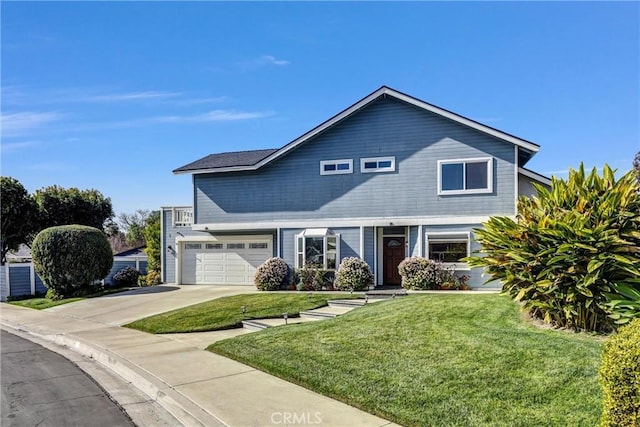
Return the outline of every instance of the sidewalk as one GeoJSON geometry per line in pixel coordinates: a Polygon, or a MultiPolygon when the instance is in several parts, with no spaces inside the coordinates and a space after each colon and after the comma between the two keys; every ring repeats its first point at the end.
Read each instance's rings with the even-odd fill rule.
{"type": "Polygon", "coordinates": [[[135,385],[152,399],[160,404],[185,426],[259,426],[284,425],[359,426],[392,426],[390,422],[239,363],[203,350],[203,347],[217,340],[244,333],[240,330],[187,334],[154,335],[120,327],[123,323],[158,312],[221,296],[250,290],[224,288],[206,289],[199,293],[194,289],[172,287],[172,291],[159,295],[129,292],[104,298],[93,299],[40,311],[4,304],[0,309],[1,325],[8,330],[16,329],[70,348],[101,363],[135,385]]]}

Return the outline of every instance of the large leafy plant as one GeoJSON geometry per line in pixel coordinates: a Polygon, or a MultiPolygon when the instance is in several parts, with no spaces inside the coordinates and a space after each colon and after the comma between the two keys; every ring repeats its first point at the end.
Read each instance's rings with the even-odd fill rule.
{"type": "Polygon", "coordinates": [[[486,255],[469,257],[468,261],[472,266],[483,267],[490,276],[490,280],[502,280],[504,293],[521,302],[531,314],[557,326],[589,330],[603,330],[619,324],[623,324],[640,315],[640,188],[633,170],[616,180],[612,169],[606,164],[601,177],[594,169],[587,175],[582,164],[578,170],[570,170],[568,180],[553,178],[550,190],[536,184],[537,197],[519,199],[517,220],[506,217],[493,217],[483,224],[484,228],[475,230],[476,238],[482,245],[480,252],[486,255]]]}

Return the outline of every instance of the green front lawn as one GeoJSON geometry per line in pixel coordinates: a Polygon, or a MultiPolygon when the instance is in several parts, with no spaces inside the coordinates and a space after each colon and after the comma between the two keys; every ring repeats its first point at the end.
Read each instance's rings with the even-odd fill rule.
{"type": "Polygon", "coordinates": [[[597,376],[603,337],[568,332],[539,329],[522,321],[517,305],[507,298],[493,295],[415,295],[368,305],[332,320],[278,327],[217,342],[208,349],[403,425],[412,426],[593,426],[598,424],[601,407],[601,394],[597,376]]]}
{"type": "Polygon", "coordinates": [[[292,292],[290,293],[273,293],[243,294],[220,298],[153,316],[135,321],[124,326],[150,333],[176,333],[209,331],[241,327],[242,320],[281,317],[286,312],[289,317],[299,317],[299,312],[325,306],[328,300],[351,298],[349,293],[315,293],[311,294],[292,292]],[[242,305],[246,307],[246,313],[243,317],[241,309],[242,305]]]}
{"type": "Polygon", "coordinates": [[[116,293],[118,293],[130,290],[129,288],[109,288],[94,294],[91,294],[80,297],[75,297],[58,300],[53,300],[42,297],[35,297],[22,299],[18,300],[8,301],[9,304],[40,310],[61,305],[83,300],[89,298],[94,298],[116,293]]]}

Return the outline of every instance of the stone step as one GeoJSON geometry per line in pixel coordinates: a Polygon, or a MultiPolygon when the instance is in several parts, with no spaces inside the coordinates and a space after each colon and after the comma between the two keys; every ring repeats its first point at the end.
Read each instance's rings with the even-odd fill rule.
{"type": "Polygon", "coordinates": [[[253,320],[243,320],[242,322],[243,328],[248,330],[251,331],[256,331],[263,330],[271,326],[267,324],[259,321],[253,320]]]}

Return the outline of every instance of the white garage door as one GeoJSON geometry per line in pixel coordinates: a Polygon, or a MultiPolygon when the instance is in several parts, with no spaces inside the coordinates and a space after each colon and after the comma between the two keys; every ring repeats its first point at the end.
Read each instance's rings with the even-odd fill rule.
{"type": "Polygon", "coordinates": [[[224,241],[208,242],[183,242],[181,274],[183,284],[233,284],[246,285],[253,284],[253,277],[257,267],[273,255],[271,236],[255,238],[249,238],[245,236],[240,236],[235,238],[227,237],[224,241]]]}

